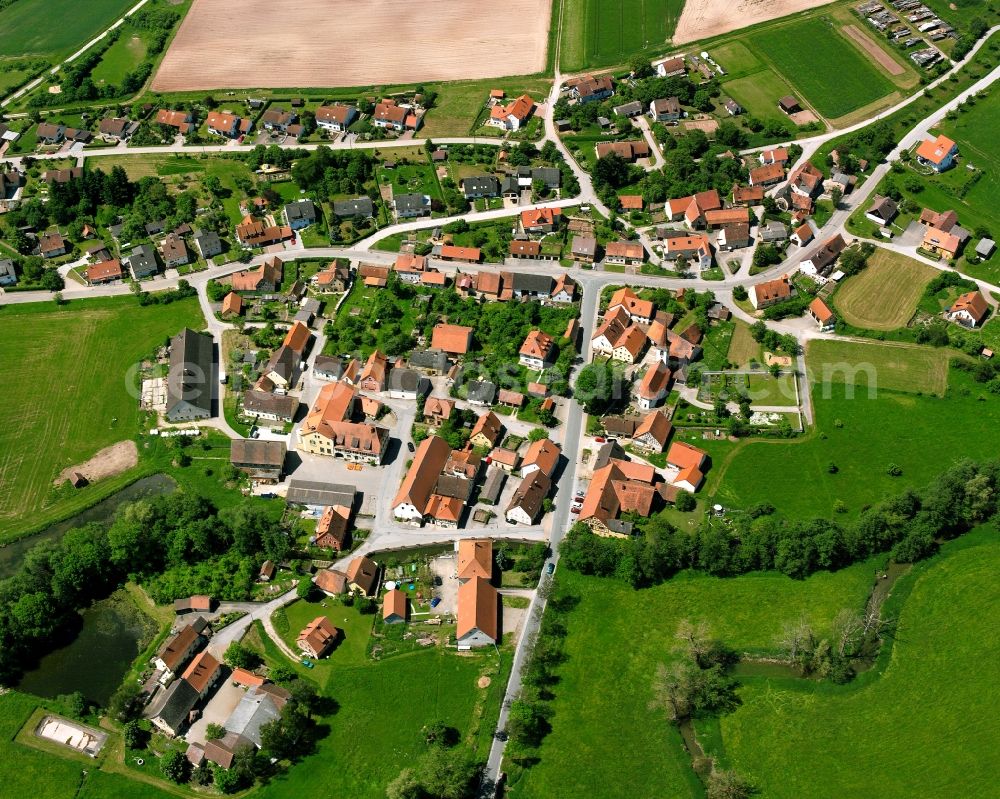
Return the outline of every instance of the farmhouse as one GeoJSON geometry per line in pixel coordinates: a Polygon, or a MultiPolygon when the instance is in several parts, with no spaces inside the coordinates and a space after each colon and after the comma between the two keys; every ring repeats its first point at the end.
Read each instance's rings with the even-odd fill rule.
{"type": "Polygon", "coordinates": [[[672,97],[656,99],[650,102],[649,111],[649,115],[654,121],[663,122],[674,122],[678,120],[683,116],[683,112],[678,97],[672,95],[672,97]]]}
{"type": "Polygon", "coordinates": [[[165,416],[168,421],[173,423],[208,418],[212,416],[212,399],[214,379],[214,342],[211,336],[185,328],[170,341],[170,363],[167,379],[167,397],[165,416]]]}
{"type": "Polygon", "coordinates": [[[351,514],[351,508],[341,505],[331,505],[325,507],[316,527],[314,544],[318,547],[331,549],[338,552],[349,546],[351,536],[348,528],[351,514]]]}
{"type": "Polygon", "coordinates": [[[258,420],[262,419],[272,421],[287,423],[292,422],[299,404],[298,398],[285,395],[254,389],[244,393],[242,399],[243,415],[258,420]]]}
{"type": "Polygon", "coordinates": [[[659,453],[664,451],[672,431],[672,425],[665,414],[659,409],[646,415],[636,429],[632,437],[632,443],[635,448],[645,452],[659,453]]]}
{"type": "Polygon", "coordinates": [[[800,247],[804,246],[814,238],[814,234],[812,228],[807,221],[793,231],[789,239],[793,243],[800,247]]]}
{"type": "Polygon", "coordinates": [[[551,478],[559,461],[561,450],[559,445],[547,438],[543,438],[531,443],[523,459],[521,466],[521,472],[522,479],[535,471],[541,471],[551,478]]]}
{"type": "Polygon", "coordinates": [[[433,434],[420,443],[392,505],[395,518],[421,526],[427,521],[448,527],[457,527],[472,491],[474,482],[480,467],[480,458],[470,450],[454,452],[442,438],[433,434]]]}
{"type": "MultiPolygon", "coordinates": [[[[234,439],[231,448],[230,462],[234,467],[247,474],[252,481],[259,482],[277,482],[281,479],[286,453],[286,444],[281,441],[264,441],[252,439],[234,439]]],[[[297,404],[298,400],[292,400],[297,404]]]]}
{"type": "Polygon", "coordinates": [[[781,164],[774,163],[755,168],[749,171],[749,182],[751,187],[764,187],[776,184],[785,178],[785,168],[781,164]]]}
{"type": "Polygon", "coordinates": [[[332,625],[328,618],[324,616],[319,616],[312,620],[300,633],[296,641],[298,647],[303,654],[318,659],[324,657],[333,647],[339,637],[340,631],[332,625]]]}
{"type": "Polygon", "coordinates": [[[583,103],[596,102],[609,98],[613,93],[613,78],[609,75],[602,75],[598,77],[587,75],[568,82],[571,95],[583,103]]]}
{"type": "Polygon", "coordinates": [[[645,346],[646,335],[638,324],[631,321],[627,312],[623,307],[611,313],[606,314],[600,326],[596,329],[592,339],[591,346],[594,353],[626,363],[636,363],[645,346]]]}
{"type": "Polygon", "coordinates": [[[753,286],[750,292],[750,299],[754,309],[762,309],[791,298],[792,286],[785,277],[778,279],[764,282],[753,286]]]}
{"type": "Polygon", "coordinates": [[[671,371],[662,363],[657,363],[646,371],[636,393],[637,403],[640,410],[649,411],[663,403],[668,394],[671,377],[671,371]]]}
{"type": "Polygon", "coordinates": [[[802,196],[812,199],[822,193],[823,173],[808,160],[792,172],[789,178],[789,186],[792,191],[802,196]]]}
{"type": "Polygon", "coordinates": [[[723,225],[717,234],[717,246],[719,250],[730,251],[750,246],[751,240],[749,223],[737,223],[723,225]]]}
{"type": "Polygon", "coordinates": [[[436,254],[442,261],[454,261],[468,263],[479,263],[482,259],[482,254],[480,249],[476,247],[466,247],[451,245],[442,245],[436,254]]]}
{"type": "Polygon", "coordinates": [[[935,139],[923,140],[916,148],[915,153],[917,160],[921,165],[929,167],[936,172],[942,172],[954,165],[958,150],[957,143],[942,134],[935,139]]]}
{"type": "Polygon", "coordinates": [[[181,668],[191,656],[203,643],[203,639],[194,625],[188,624],[164,642],[158,651],[154,663],[155,667],[168,679],[179,672],[181,668]]]}
{"type": "Polygon", "coordinates": [[[750,206],[759,205],[763,200],[764,194],[764,190],[761,186],[751,187],[741,187],[738,183],[733,185],[732,196],[732,201],[734,205],[750,206]]]}
{"type": "Polygon", "coordinates": [[[983,295],[978,291],[971,291],[959,296],[948,310],[946,315],[949,320],[970,328],[980,327],[989,312],[989,306],[983,295]]]}
{"type": "Polygon", "coordinates": [[[833,264],[847,245],[840,233],[829,239],[800,262],[800,271],[804,274],[814,276],[818,275],[825,276],[830,272],[833,264]]]}
{"type": "Polygon", "coordinates": [[[957,234],[940,229],[929,225],[925,231],[921,246],[925,250],[951,261],[956,258],[962,247],[963,241],[957,234]]]}
{"type": "Polygon", "coordinates": [[[346,573],[349,589],[370,597],[374,592],[378,584],[378,576],[379,568],[376,562],[364,556],[360,556],[351,561],[346,573]]]}
{"type": "Polygon", "coordinates": [[[779,164],[785,167],[790,159],[788,149],[784,147],[779,147],[762,150],[758,157],[760,165],[779,164]]]}
{"type": "Polygon", "coordinates": [[[685,442],[675,441],[667,452],[667,466],[678,471],[672,482],[673,485],[693,493],[697,492],[704,479],[704,468],[708,458],[707,453],[685,442]]]}
{"type": "Polygon", "coordinates": [[[642,158],[648,158],[651,153],[648,143],[643,139],[616,142],[602,141],[597,143],[595,147],[597,158],[602,158],[614,153],[630,163],[642,158]]]}
{"type": "Polygon", "coordinates": [[[617,241],[607,243],[605,250],[605,263],[632,265],[639,265],[643,263],[645,259],[645,251],[641,242],[617,241]]]}
{"type": "Polygon", "coordinates": [[[456,639],[458,650],[466,650],[477,647],[495,644],[499,641],[500,607],[499,594],[488,581],[480,577],[475,577],[460,586],[458,590],[456,639]]]}
{"type": "Polygon", "coordinates": [[[686,65],[683,56],[676,56],[654,62],[652,65],[659,77],[674,77],[686,75],[686,65]]]}
{"type": "Polygon", "coordinates": [[[582,504],[578,520],[587,525],[594,534],[604,537],[626,538],[632,533],[632,524],[618,519],[620,513],[631,513],[646,518],[652,513],[658,496],[654,486],[655,474],[653,467],[612,458],[607,464],[595,470],[582,504]]]}
{"type": "Polygon", "coordinates": [[[530,369],[541,370],[550,362],[555,350],[555,343],[553,338],[540,330],[533,329],[527,335],[519,350],[519,362],[530,369]]]}
{"type": "Polygon", "coordinates": [[[202,650],[192,661],[184,672],[183,679],[190,683],[200,698],[204,697],[210,688],[214,685],[221,673],[221,664],[208,650],[202,650]]]}

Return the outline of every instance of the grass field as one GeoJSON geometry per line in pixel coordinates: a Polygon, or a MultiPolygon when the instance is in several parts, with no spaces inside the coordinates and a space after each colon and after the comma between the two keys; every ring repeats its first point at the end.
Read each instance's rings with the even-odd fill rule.
{"type": "Polygon", "coordinates": [[[833,298],[836,309],[845,322],[855,327],[873,330],[892,330],[906,325],[915,311],[925,287],[938,273],[934,268],[903,255],[879,248],[869,260],[868,267],[860,273],[849,278],[841,284],[833,298]]]}
{"type": "Polygon", "coordinates": [[[139,430],[140,412],[127,378],[128,370],[185,325],[199,329],[205,324],[195,299],[164,306],[138,307],[134,298],[76,300],[61,308],[49,303],[5,306],[0,309],[0,368],[6,375],[18,374],[5,388],[9,420],[0,433],[0,480],[6,488],[0,495],[0,537],[12,536],[75,503],[86,503],[88,492],[100,493],[100,484],[80,489],[54,489],[51,482],[64,467],[83,461],[108,444],[134,437],[139,430]]]}
{"type": "Polygon", "coordinates": [[[824,382],[854,382],[857,386],[874,388],[878,391],[884,390],[943,394],[947,386],[948,368],[948,355],[943,350],[909,344],[881,343],[853,341],[821,340],[809,343],[807,364],[812,382],[820,384],[818,393],[822,394],[824,382]]]}
{"type": "Polygon", "coordinates": [[[759,31],[753,38],[753,44],[757,52],[771,62],[798,90],[809,103],[822,115],[829,118],[839,117],[891,93],[895,87],[865,56],[860,53],[823,18],[811,18],[759,31]],[[829,80],[831,75],[837,75],[837,80],[829,80]]]}
{"type": "MultiPolygon", "coordinates": [[[[865,506],[908,488],[926,485],[948,466],[966,457],[985,459],[994,457],[1000,443],[1000,399],[963,373],[952,370],[945,397],[887,390],[881,377],[877,398],[869,398],[867,391],[832,382],[826,396],[814,386],[816,434],[791,442],[744,441],[721,460],[713,458],[718,481],[713,500],[732,507],[747,507],[765,497],[783,514],[796,519],[832,515],[837,499],[843,502],[852,516],[865,506]],[[903,474],[898,477],[888,475],[889,464],[901,466],[903,474]],[[835,474],[828,473],[831,462],[838,468],[835,474]]],[[[936,353],[941,360],[925,362],[921,368],[928,372],[941,368],[946,353],[936,353]]],[[[827,353],[837,359],[853,357],[848,349],[827,353]]],[[[817,368],[816,341],[810,347],[809,362],[817,368]]],[[[917,381],[912,384],[913,391],[929,389],[917,381]]],[[[870,356],[862,351],[854,359],[870,356]]]]}
{"type": "Polygon", "coordinates": [[[560,52],[560,66],[564,72],[625,63],[631,56],[646,52],[652,53],[662,50],[674,30],[683,6],[683,0],[563,0],[563,22],[560,52]]]}
{"type": "Polygon", "coordinates": [[[0,56],[42,55],[55,57],[69,55],[96,35],[104,30],[134,4],[131,0],[89,0],[84,14],[76,0],[19,0],[0,12],[0,56]]]}
{"type": "Polygon", "coordinates": [[[762,66],[760,60],[740,41],[736,40],[712,48],[710,54],[714,60],[724,68],[729,75],[733,75],[756,70],[762,66]]]}
{"type": "Polygon", "coordinates": [[[583,795],[595,799],[617,799],[623,795],[638,797],[699,797],[704,795],[675,729],[661,713],[648,710],[656,666],[672,657],[673,636],[681,618],[707,619],[715,636],[741,651],[771,651],[784,623],[805,616],[820,630],[826,630],[840,609],[861,607],[870,588],[872,565],[860,564],[836,573],[820,573],[800,582],[769,573],[725,579],[683,574],[658,587],[637,591],[616,580],[587,577],[561,569],[558,590],[579,598],[579,604],[567,615],[566,663],[559,668],[551,719],[553,729],[540,748],[540,759],[508,793],[515,799],[572,799],[583,795]]]}
{"type": "Polygon", "coordinates": [[[746,367],[751,360],[761,360],[761,345],[751,337],[749,325],[741,320],[736,320],[734,332],[730,344],[727,357],[729,361],[741,368],[746,367]]]}
{"type": "Polygon", "coordinates": [[[135,69],[143,60],[147,51],[146,44],[139,32],[133,33],[131,28],[126,28],[126,32],[122,35],[106,50],[98,64],[91,73],[91,77],[95,84],[110,84],[114,85],[120,82],[125,75],[135,69]]]}
{"type": "Polygon", "coordinates": [[[818,799],[870,796],[892,799],[914,797],[995,796],[1000,768],[1000,735],[995,720],[1000,709],[1000,662],[988,654],[1000,648],[1000,631],[994,621],[1000,609],[1000,592],[995,577],[1000,565],[1000,546],[993,530],[981,530],[947,546],[946,552],[902,580],[912,580],[912,588],[903,605],[890,664],[880,677],[840,689],[830,686],[762,680],[742,689],[743,707],[721,721],[727,761],[754,780],[762,796],[777,799],[806,796],[818,799]],[[956,612],[957,608],[971,608],[971,612],[956,612]]]}

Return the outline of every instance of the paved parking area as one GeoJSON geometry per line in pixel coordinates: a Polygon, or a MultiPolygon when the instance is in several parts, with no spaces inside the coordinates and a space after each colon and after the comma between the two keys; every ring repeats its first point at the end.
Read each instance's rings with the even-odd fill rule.
{"type": "Polygon", "coordinates": [[[456,574],[457,563],[455,553],[449,553],[433,559],[430,563],[430,567],[433,574],[441,579],[441,585],[434,588],[434,595],[441,598],[441,602],[432,612],[438,615],[455,614],[457,607],[457,594],[459,585],[456,574]]]}
{"type": "Polygon", "coordinates": [[[222,726],[242,699],[245,689],[239,685],[235,685],[228,678],[221,681],[205,706],[199,719],[191,725],[184,737],[188,743],[196,742],[203,745],[206,740],[206,731],[208,724],[214,723],[222,726]]]}

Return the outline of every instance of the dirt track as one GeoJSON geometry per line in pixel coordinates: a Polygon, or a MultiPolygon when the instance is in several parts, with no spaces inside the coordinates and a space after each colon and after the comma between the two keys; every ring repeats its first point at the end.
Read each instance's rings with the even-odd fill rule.
{"type": "Polygon", "coordinates": [[[855,25],[848,25],[843,28],[843,32],[859,45],[867,54],[873,60],[891,75],[899,75],[904,73],[904,68],[893,59],[874,41],[855,25]]]}
{"type": "Polygon", "coordinates": [[[706,38],[830,3],[833,0],[686,0],[672,40],[674,44],[681,44],[706,38]]]}
{"type": "Polygon", "coordinates": [[[228,88],[278,88],[359,86],[464,79],[476,79],[536,73],[544,68],[551,6],[547,0],[385,0],[297,0],[285,3],[261,0],[194,0],[151,85],[155,92],[228,88]]]}
{"type": "Polygon", "coordinates": [[[137,446],[133,440],[125,440],[117,443],[101,450],[85,462],[68,467],[62,471],[55,481],[57,485],[69,479],[71,472],[79,471],[89,482],[95,482],[101,479],[121,473],[135,466],[138,461],[137,446]]]}

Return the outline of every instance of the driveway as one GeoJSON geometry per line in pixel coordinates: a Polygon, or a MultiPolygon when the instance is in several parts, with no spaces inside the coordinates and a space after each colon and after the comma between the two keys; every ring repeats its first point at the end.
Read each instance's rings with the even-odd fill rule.
{"type": "MultiPolygon", "coordinates": [[[[243,686],[235,685],[228,677],[220,681],[213,695],[203,709],[200,718],[191,726],[183,737],[189,744],[194,742],[204,745],[206,738],[207,725],[214,723],[222,726],[245,695],[243,686]]],[[[228,676],[228,669],[224,669],[228,676]]]]}

